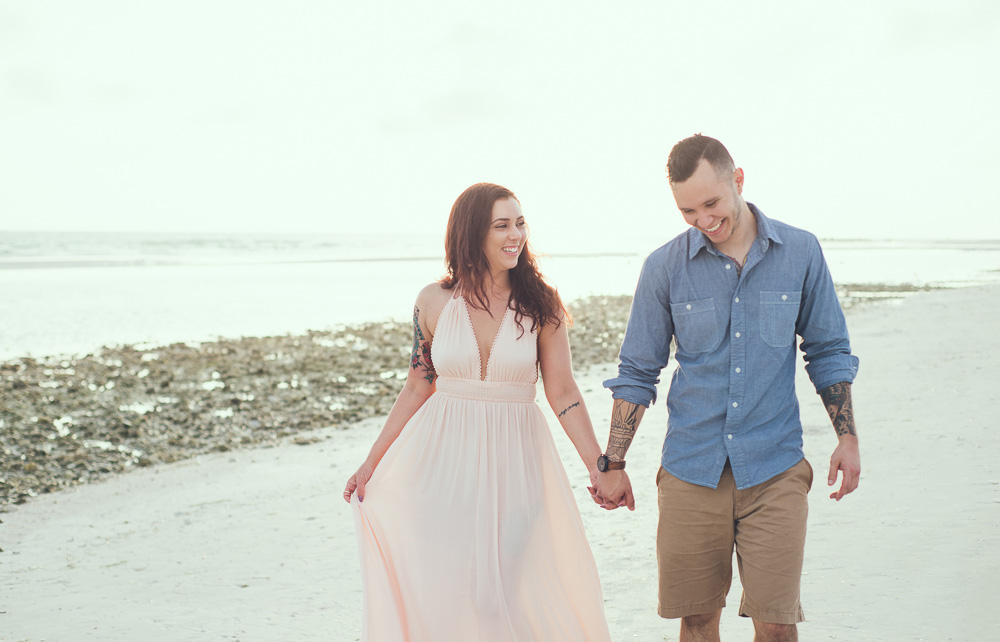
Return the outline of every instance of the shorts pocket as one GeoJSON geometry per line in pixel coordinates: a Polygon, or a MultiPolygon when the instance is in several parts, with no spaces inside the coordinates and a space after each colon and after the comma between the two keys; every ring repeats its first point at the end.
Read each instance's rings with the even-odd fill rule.
{"type": "Polygon", "coordinates": [[[721,334],[716,316],[714,300],[710,298],[701,300],[671,303],[671,312],[674,328],[674,333],[680,348],[684,351],[690,353],[701,353],[710,351],[718,346],[721,341],[721,334]]]}
{"type": "Polygon", "coordinates": [[[795,335],[795,326],[798,315],[801,297],[801,292],[790,292],[760,291],[760,334],[764,343],[772,347],[787,347],[793,343],[795,335]]]}

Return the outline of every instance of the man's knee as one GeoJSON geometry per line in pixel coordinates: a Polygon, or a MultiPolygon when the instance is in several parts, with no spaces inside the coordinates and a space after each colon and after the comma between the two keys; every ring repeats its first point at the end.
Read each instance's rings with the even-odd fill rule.
{"type": "Polygon", "coordinates": [[[755,642],[795,642],[798,640],[797,633],[797,628],[795,624],[784,624],[753,621],[756,633],[755,642]]]}
{"type": "Polygon", "coordinates": [[[718,628],[721,617],[721,609],[710,613],[685,616],[681,618],[681,626],[682,630],[699,631],[719,629],[718,628]]]}

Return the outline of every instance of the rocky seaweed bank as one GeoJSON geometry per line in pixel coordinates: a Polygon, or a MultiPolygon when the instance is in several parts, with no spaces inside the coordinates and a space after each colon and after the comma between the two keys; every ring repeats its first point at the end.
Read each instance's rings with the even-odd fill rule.
{"type": "MultiPolygon", "coordinates": [[[[139,467],[248,446],[266,446],[287,438],[309,444],[314,438],[301,432],[332,426],[346,428],[358,420],[387,413],[406,378],[412,334],[410,323],[368,323],[291,336],[226,339],[198,344],[178,343],[160,347],[134,346],[107,347],[84,357],[23,358],[0,363],[0,506],[22,503],[31,497],[139,467]]],[[[594,296],[569,304],[575,322],[570,330],[574,366],[579,369],[616,360],[628,314],[631,296],[594,296]]],[[[837,286],[843,307],[895,299],[930,288],[906,285],[846,284],[837,286]]]]}
{"type": "MultiPolygon", "coordinates": [[[[328,426],[347,428],[353,422],[388,412],[406,377],[412,336],[411,324],[394,322],[365,324],[290,336],[226,339],[198,344],[180,343],[157,347],[135,346],[107,347],[81,358],[18,359],[0,363],[0,505],[24,503],[28,498],[135,468],[248,446],[265,446],[290,437],[307,444],[312,438],[298,433],[328,426]]],[[[575,321],[570,333],[576,368],[614,360],[621,342],[631,296],[585,298],[569,305],[575,321]]]]}

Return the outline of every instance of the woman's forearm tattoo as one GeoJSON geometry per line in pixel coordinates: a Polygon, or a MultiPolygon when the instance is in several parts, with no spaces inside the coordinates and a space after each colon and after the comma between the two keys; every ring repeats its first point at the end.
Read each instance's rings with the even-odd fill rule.
{"type": "Polygon", "coordinates": [[[414,335],[414,339],[410,363],[412,369],[422,371],[424,379],[433,384],[437,376],[431,358],[431,344],[424,336],[419,323],[419,308],[415,305],[413,319],[414,335]]]}
{"type": "Polygon", "coordinates": [[[606,454],[608,458],[614,461],[619,461],[623,460],[637,429],[641,406],[620,399],[614,401],[609,438],[606,454]]]}
{"type": "Polygon", "coordinates": [[[857,435],[852,407],[851,394],[851,383],[838,383],[823,389],[819,393],[838,436],[847,435],[857,435]]]}
{"type": "Polygon", "coordinates": [[[579,401],[576,402],[570,405],[559,413],[557,416],[561,418],[563,416],[572,409],[581,405],[579,401]]]}

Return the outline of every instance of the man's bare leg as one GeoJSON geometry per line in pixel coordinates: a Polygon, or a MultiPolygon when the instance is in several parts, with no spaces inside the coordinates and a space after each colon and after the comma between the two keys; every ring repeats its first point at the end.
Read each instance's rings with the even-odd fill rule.
{"type": "Polygon", "coordinates": [[[754,642],[798,642],[797,629],[796,624],[783,624],[759,622],[753,619],[755,634],[754,642]]]}
{"type": "Polygon", "coordinates": [[[680,636],[679,638],[680,642],[720,642],[719,626],[721,615],[721,609],[711,613],[688,616],[681,618],[680,636]]]}

